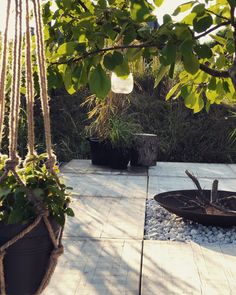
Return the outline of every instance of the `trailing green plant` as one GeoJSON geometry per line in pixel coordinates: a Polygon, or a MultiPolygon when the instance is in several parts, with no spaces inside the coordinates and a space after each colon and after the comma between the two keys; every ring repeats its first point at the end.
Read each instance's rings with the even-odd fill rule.
{"type": "MultiPolygon", "coordinates": [[[[24,162],[17,172],[19,176],[25,184],[25,187],[20,184],[11,171],[8,175],[0,184],[0,221],[1,221],[7,224],[24,223],[34,219],[37,215],[36,210],[34,206],[28,197],[29,192],[33,194],[36,199],[48,210],[50,214],[59,224],[63,226],[65,221],[65,215],[74,216],[73,210],[69,207],[70,199],[67,191],[68,187],[63,184],[59,183],[56,175],[50,173],[46,167],[45,163],[47,156],[46,154],[42,154],[32,159],[24,162]]],[[[3,175],[6,162],[8,158],[6,155],[1,155],[0,160],[0,177],[3,175]]],[[[58,173],[58,167],[55,167],[55,173],[58,173]]]]}

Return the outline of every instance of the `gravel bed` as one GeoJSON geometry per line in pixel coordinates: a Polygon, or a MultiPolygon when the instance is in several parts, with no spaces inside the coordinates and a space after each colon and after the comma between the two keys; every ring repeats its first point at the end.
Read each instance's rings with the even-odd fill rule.
{"type": "Polygon", "coordinates": [[[145,240],[162,240],[185,241],[193,241],[201,243],[203,242],[210,243],[232,243],[236,244],[236,226],[228,228],[224,228],[212,226],[205,226],[179,217],[174,214],[169,213],[169,212],[160,206],[158,204],[154,199],[149,199],[151,200],[147,200],[146,206],[145,229],[145,240]]]}

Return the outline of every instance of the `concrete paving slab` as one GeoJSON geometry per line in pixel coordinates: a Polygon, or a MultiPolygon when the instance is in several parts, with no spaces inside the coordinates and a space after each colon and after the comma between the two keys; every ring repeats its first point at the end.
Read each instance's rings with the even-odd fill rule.
{"type": "Polygon", "coordinates": [[[65,232],[65,236],[76,237],[101,238],[126,239],[143,239],[144,230],[145,208],[145,199],[118,198],[85,197],[81,197],[73,201],[72,206],[75,214],[75,218],[69,218],[66,224],[65,232]]]}
{"type": "Polygon", "coordinates": [[[48,288],[44,291],[43,295],[118,295],[139,294],[139,278],[141,258],[141,241],[109,240],[99,240],[101,241],[90,240],[64,239],[64,243],[65,251],[63,255],[59,260],[58,265],[48,288]]]}
{"type": "Polygon", "coordinates": [[[236,170],[235,166],[230,167],[229,165],[225,164],[220,164],[198,163],[192,163],[172,162],[157,162],[157,166],[151,167],[149,169],[149,176],[155,176],[178,177],[184,177],[186,176],[185,171],[186,169],[194,173],[194,175],[200,178],[235,178],[236,176],[236,170]]]}
{"type": "Polygon", "coordinates": [[[91,160],[82,160],[74,159],[64,165],[63,164],[62,170],[61,168],[62,173],[91,174],[103,174],[124,175],[136,175],[146,176],[148,173],[148,168],[146,167],[136,167],[128,166],[128,170],[118,170],[114,169],[104,166],[92,165],[91,160]]]}
{"type": "Polygon", "coordinates": [[[198,244],[191,242],[191,246],[193,250],[195,263],[196,263],[201,281],[202,294],[206,295],[208,294],[212,294],[216,295],[225,294],[227,295],[235,293],[235,275],[233,279],[231,271],[232,269],[235,274],[234,268],[235,270],[236,256],[236,252],[233,248],[233,245],[227,244],[198,244]]]}
{"type": "MultiPolygon", "coordinates": [[[[148,193],[148,198],[152,198],[157,194],[168,191],[180,190],[189,189],[196,189],[196,188],[193,182],[187,177],[166,177],[150,176],[149,178],[148,193]]],[[[223,178],[224,179],[218,178],[219,180],[219,187],[218,185],[219,190],[236,191],[236,178],[227,179],[223,178]]],[[[213,181],[213,179],[211,178],[198,178],[199,181],[203,189],[211,189],[213,181]]]]}
{"type": "Polygon", "coordinates": [[[185,294],[201,294],[201,283],[195,263],[194,263],[192,250],[190,245],[188,244],[174,242],[144,241],[143,263],[142,280],[142,295],[159,295],[176,294],[180,295],[185,294]]]}
{"type": "Polygon", "coordinates": [[[235,250],[229,249],[229,245],[207,244],[197,244],[193,242],[187,243],[168,241],[144,241],[142,287],[141,295],[162,295],[171,294],[180,295],[184,294],[205,295],[213,294],[222,295],[230,295],[234,289],[235,283],[229,280],[228,272],[231,266],[236,263],[236,255],[235,250]]]}
{"type": "Polygon", "coordinates": [[[118,175],[107,175],[89,174],[85,174],[63,173],[62,178],[68,187],[73,187],[72,196],[93,196],[112,197],[116,198],[118,197],[139,198],[146,199],[147,191],[147,176],[118,175]]]}
{"type": "Polygon", "coordinates": [[[232,169],[235,174],[236,174],[236,164],[228,164],[228,166],[232,169]]]}

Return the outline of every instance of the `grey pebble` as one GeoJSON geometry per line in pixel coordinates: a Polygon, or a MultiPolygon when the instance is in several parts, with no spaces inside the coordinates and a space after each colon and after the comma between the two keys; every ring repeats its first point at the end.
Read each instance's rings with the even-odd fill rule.
{"type": "Polygon", "coordinates": [[[236,244],[236,226],[229,228],[223,228],[212,226],[204,226],[204,225],[195,223],[191,221],[185,220],[175,215],[170,213],[166,210],[159,206],[155,200],[147,200],[146,207],[145,237],[145,239],[158,240],[194,241],[198,243],[204,242],[209,243],[218,243],[218,242],[230,244],[231,243],[236,244]]]}

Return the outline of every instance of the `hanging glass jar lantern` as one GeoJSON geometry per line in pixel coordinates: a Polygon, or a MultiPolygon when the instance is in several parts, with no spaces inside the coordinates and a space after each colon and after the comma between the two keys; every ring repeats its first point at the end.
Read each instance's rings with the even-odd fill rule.
{"type": "Polygon", "coordinates": [[[124,94],[128,94],[132,92],[134,86],[134,82],[133,75],[131,72],[128,77],[124,79],[124,78],[119,77],[113,72],[112,71],[111,80],[111,88],[112,92],[117,93],[124,94]]]}

